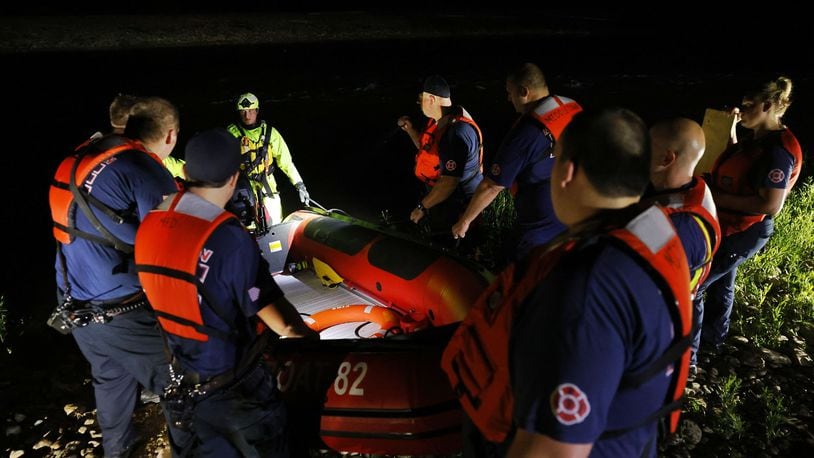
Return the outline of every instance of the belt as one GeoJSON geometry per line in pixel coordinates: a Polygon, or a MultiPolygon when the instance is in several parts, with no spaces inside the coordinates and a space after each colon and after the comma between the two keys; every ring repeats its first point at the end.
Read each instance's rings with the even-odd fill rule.
{"type": "Polygon", "coordinates": [[[102,315],[111,318],[126,313],[137,310],[149,305],[146,295],[142,292],[136,294],[122,299],[100,302],[92,302],[89,304],[98,309],[102,315]]]}
{"type": "Polygon", "coordinates": [[[235,375],[235,371],[228,371],[218,375],[212,376],[201,381],[200,374],[196,372],[190,371],[185,371],[183,380],[192,388],[194,394],[199,397],[213,394],[219,390],[227,391],[235,388],[241,385],[248,377],[259,365],[254,365],[251,369],[247,371],[238,378],[235,375]]]}

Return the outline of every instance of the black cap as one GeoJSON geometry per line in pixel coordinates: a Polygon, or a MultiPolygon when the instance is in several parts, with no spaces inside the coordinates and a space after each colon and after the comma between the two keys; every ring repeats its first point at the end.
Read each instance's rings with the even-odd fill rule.
{"type": "Polygon", "coordinates": [[[447,82],[442,76],[438,75],[431,75],[426,78],[423,85],[423,91],[439,97],[448,98],[450,97],[450,90],[449,86],[447,82]]]}
{"type": "Polygon", "coordinates": [[[240,142],[226,130],[221,128],[196,133],[187,143],[185,149],[186,172],[188,180],[211,183],[219,183],[224,181],[239,170],[241,159],[240,142]]]}

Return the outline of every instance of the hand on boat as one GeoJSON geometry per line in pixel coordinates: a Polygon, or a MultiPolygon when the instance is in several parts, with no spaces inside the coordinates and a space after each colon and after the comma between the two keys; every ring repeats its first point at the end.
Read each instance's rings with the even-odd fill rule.
{"type": "Polygon", "coordinates": [[[469,227],[469,223],[462,219],[452,226],[451,231],[454,239],[460,239],[464,238],[469,227]]]}
{"type": "Polygon", "coordinates": [[[410,219],[412,222],[417,224],[424,217],[426,212],[424,209],[420,208],[416,207],[418,208],[413,209],[410,215],[410,219]]]}

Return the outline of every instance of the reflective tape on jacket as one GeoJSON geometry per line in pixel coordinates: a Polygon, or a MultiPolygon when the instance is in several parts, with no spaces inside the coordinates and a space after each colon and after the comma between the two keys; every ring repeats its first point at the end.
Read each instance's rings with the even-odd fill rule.
{"type": "Polygon", "coordinates": [[[547,97],[533,110],[528,115],[535,119],[550,131],[555,140],[559,139],[560,135],[576,114],[582,111],[581,107],[575,100],[562,96],[552,95],[547,97]]]}

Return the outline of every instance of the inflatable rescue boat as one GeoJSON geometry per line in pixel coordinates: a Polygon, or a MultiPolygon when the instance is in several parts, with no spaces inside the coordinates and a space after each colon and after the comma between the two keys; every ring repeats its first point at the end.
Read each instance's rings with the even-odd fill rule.
{"type": "Polygon", "coordinates": [[[293,446],[309,450],[396,455],[447,455],[459,453],[462,412],[440,365],[440,357],[455,327],[491,280],[490,272],[445,250],[360,220],[329,212],[297,211],[257,239],[278,284],[309,326],[321,332],[321,340],[280,339],[265,357],[277,371],[280,389],[288,407],[293,446]]]}

